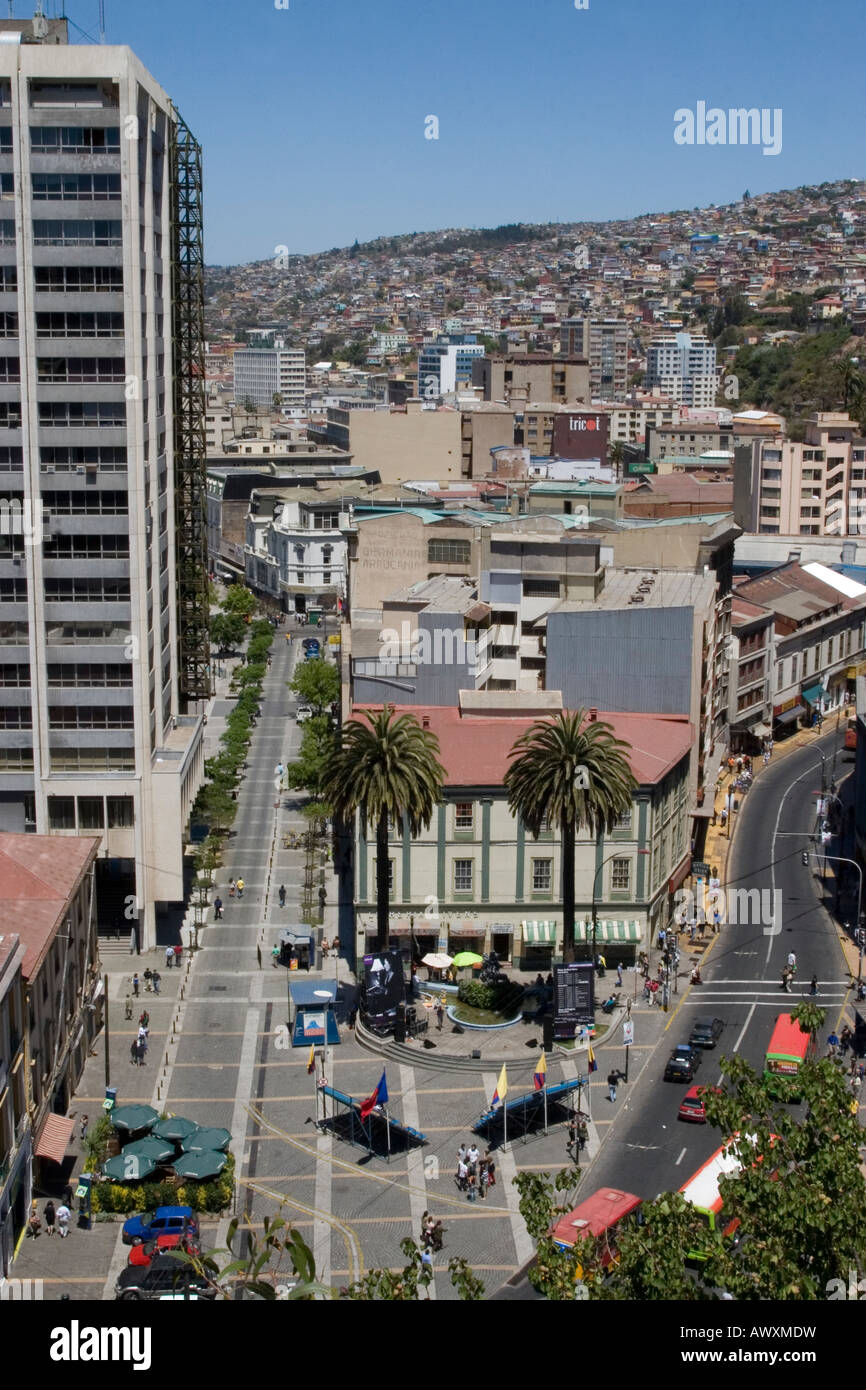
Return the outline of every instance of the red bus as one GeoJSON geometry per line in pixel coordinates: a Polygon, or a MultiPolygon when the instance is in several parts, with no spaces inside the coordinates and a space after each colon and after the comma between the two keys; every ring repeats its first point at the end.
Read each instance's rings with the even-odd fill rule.
{"type": "MultiPolygon", "coordinates": [[[[625,1222],[642,1224],[642,1199],[634,1194],[610,1188],[601,1188],[568,1213],[561,1216],[550,1229],[550,1234],[556,1245],[563,1251],[575,1250],[579,1241],[588,1237],[605,1237],[601,1263],[605,1267],[617,1260],[616,1230],[625,1222]]],[[[580,1266],[576,1277],[582,1277],[580,1266]]]]}
{"type": "Polygon", "coordinates": [[[777,1018],[772,1036],[766,1053],[764,1075],[773,1094],[780,1099],[794,1101],[798,1099],[796,1080],[803,1062],[816,1056],[816,1041],[814,1036],[802,1031],[798,1023],[788,1014],[779,1014],[777,1018]]]}

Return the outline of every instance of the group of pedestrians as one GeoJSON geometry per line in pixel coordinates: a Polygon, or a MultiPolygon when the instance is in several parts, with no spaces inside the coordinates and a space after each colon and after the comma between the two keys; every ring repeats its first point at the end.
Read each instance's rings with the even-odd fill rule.
{"type": "Polygon", "coordinates": [[[468,1146],[461,1144],[458,1150],[455,1182],[459,1191],[465,1192],[469,1200],[475,1202],[479,1196],[486,1201],[487,1190],[496,1184],[496,1172],[495,1163],[488,1149],[483,1158],[474,1142],[468,1146]]]}
{"type": "MultiPolygon", "coordinates": [[[[52,1199],[47,1201],[43,1212],[46,1232],[50,1238],[58,1230],[61,1238],[68,1236],[72,1213],[69,1204],[72,1200],[72,1189],[67,1185],[60,1205],[56,1207],[52,1199]]],[[[42,1221],[39,1215],[36,1198],[32,1202],[27,1227],[27,1236],[34,1238],[38,1237],[42,1228],[42,1221]]]]}
{"type": "Polygon", "coordinates": [[[150,1018],[146,1010],[140,1015],[137,1035],[131,1045],[131,1055],[130,1060],[133,1065],[141,1066],[145,1065],[145,1058],[148,1048],[148,1039],[150,1018]]]}
{"type": "Polygon", "coordinates": [[[441,1220],[433,1218],[429,1212],[424,1211],[421,1222],[420,1242],[423,1250],[437,1252],[442,1251],[445,1229],[441,1220]]]}
{"type": "Polygon", "coordinates": [[[230,898],[234,898],[243,899],[245,883],[242,877],[236,880],[233,878],[229,880],[229,894],[230,898]]]}

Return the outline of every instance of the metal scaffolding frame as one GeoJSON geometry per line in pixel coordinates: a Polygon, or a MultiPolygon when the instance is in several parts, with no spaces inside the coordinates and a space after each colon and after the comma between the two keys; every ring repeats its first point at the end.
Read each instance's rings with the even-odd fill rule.
{"type": "Polygon", "coordinates": [[[202,196],[202,150],[179,113],[172,107],[174,119],[170,124],[171,230],[175,503],[179,694],[184,707],[211,694],[208,628],[209,618],[206,511],[206,473],[203,201],[202,196]]]}

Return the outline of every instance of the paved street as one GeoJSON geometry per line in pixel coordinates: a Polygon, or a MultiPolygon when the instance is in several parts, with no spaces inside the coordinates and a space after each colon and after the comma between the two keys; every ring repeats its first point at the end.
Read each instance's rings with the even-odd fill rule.
{"type": "MultiPolygon", "coordinates": [[[[802,865],[801,852],[815,848],[807,839],[814,832],[821,767],[820,748],[827,761],[827,778],[830,782],[834,747],[842,736],[834,732],[820,739],[805,740],[763,770],[743,800],[731,846],[725,890],[739,889],[781,893],[782,930],[778,935],[766,934],[754,899],[748,921],[723,927],[701,956],[704,985],[690,987],[671,1014],[665,1017],[661,1039],[643,1053],[645,1070],[639,1086],[622,1089],[607,1121],[608,1142],[599,1153],[586,1184],[586,1191],[610,1184],[649,1198],[684,1183],[722,1142],[710,1127],[678,1122],[677,1109],[686,1086],[661,1081],[668,1054],[676,1043],[687,1041],[694,1019],[705,1014],[723,1018],[726,1028],[716,1052],[705,1054],[698,1080],[713,1084],[721,1077],[717,1058],[723,1054],[740,1053],[760,1072],[775,1016],[808,995],[812,973],[819,976],[818,1004],[828,1010],[825,1034],[840,1026],[841,1013],[851,998],[849,969],[856,953],[846,963],[836,924],[820,902],[818,882],[811,868],[802,865]],[[798,970],[792,994],[781,990],[781,972],[791,949],[797,954],[798,970]]],[[[623,1054],[611,1044],[599,1049],[600,1072],[623,1054]]],[[[681,982],[687,985],[693,955],[686,944],[682,949],[681,982]]],[[[842,761],[840,752],[836,760],[836,778],[846,777],[852,765],[842,761]]],[[[641,1013],[636,1014],[636,1040],[645,1040],[641,1013]]],[[[774,898],[761,900],[771,925],[774,898]]],[[[847,851],[830,845],[829,853],[843,854],[847,851]]]]}

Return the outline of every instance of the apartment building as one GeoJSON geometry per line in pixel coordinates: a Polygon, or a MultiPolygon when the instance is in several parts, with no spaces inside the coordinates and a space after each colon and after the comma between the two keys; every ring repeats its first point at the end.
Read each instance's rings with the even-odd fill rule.
{"type": "Polygon", "coordinates": [[[782,736],[800,723],[810,724],[815,715],[841,706],[854,696],[855,682],[866,654],[866,586],[817,562],[791,563],[736,584],[735,598],[764,609],[773,617],[772,670],[770,674],[774,737],[782,736]]]}
{"type": "Polygon", "coordinates": [[[646,433],[646,456],[659,471],[702,466],[707,460],[716,466],[722,463],[732,469],[735,450],[746,446],[759,439],[772,440],[779,432],[774,425],[756,425],[733,422],[722,424],[681,419],[678,423],[662,427],[648,426],[646,433]]]}
{"type": "Polygon", "coordinates": [[[25,1225],[32,1193],[32,1137],[27,1102],[26,1034],[27,1018],[22,970],[25,948],[19,937],[5,928],[0,937],[0,1276],[8,1277],[18,1238],[25,1225]]]}
{"type": "MultiPolygon", "coordinates": [[[[104,838],[97,876],[100,919],[108,927],[127,898],[136,903],[139,944],[153,945],[157,906],[183,898],[183,832],[203,771],[200,716],[181,716],[181,691],[190,692],[185,642],[195,639],[195,600],[204,589],[205,549],[195,523],[195,474],[190,469],[195,393],[172,392],[196,332],[188,323],[182,342],[175,337],[173,315],[184,312],[172,290],[189,265],[172,262],[172,224],[179,217],[195,219],[195,178],[184,179],[183,212],[176,170],[198,149],[168,97],[128,48],[66,44],[64,22],[59,43],[14,42],[33,25],[6,22],[0,53],[0,169],[8,211],[0,226],[0,324],[5,340],[0,393],[0,502],[10,524],[0,528],[0,828],[11,831],[100,832],[104,838]],[[185,571],[190,608],[177,609],[180,556],[199,568],[185,571]]],[[[206,669],[206,635],[197,659],[199,675],[206,669]]],[[[189,257],[197,236],[189,224],[189,257]]]]}
{"type": "Polygon", "coordinates": [[[355,529],[354,509],[360,500],[357,488],[348,483],[312,489],[253,490],[250,499],[245,550],[245,582],[252,591],[276,599],[283,612],[302,613],[313,607],[338,612],[346,598],[347,554],[347,534],[355,529]]]}
{"type": "Polygon", "coordinates": [[[242,406],[248,400],[261,407],[273,408],[275,397],[279,397],[279,407],[304,407],[306,395],[306,377],[305,354],[303,350],[274,347],[273,349],[257,348],[238,349],[233,353],[234,375],[234,398],[237,405],[242,406]]]}
{"type": "Polygon", "coordinates": [[[99,970],[95,909],[94,866],[100,845],[99,836],[61,840],[53,836],[0,833],[0,892],[6,936],[0,937],[0,1268],[5,1274],[15,1241],[22,1233],[33,1188],[45,1191],[45,1177],[56,1178],[76,1121],[64,1113],[83,1073],[89,1047],[102,1025],[103,983],[99,970]]]}
{"type": "Polygon", "coordinates": [[[560,354],[587,358],[589,364],[591,401],[624,399],[628,388],[628,362],[629,324],[624,320],[613,318],[597,318],[582,316],[563,319],[560,326],[560,354]]]}
{"type": "Polygon", "coordinates": [[[648,390],[657,392],[689,407],[709,407],[715,404],[717,388],[716,346],[703,336],[681,332],[671,335],[661,335],[652,339],[647,350],[646,386],[648,390]]]}
{"type": "MultiPolygon", "coordinates": [[[[501,959],[521,968],[546,971],[563,956],[561,840],[558,827],[551,824],[535,839],[509,810],[503,782],[514,744],[534,722],[563,708],[558,691],[537,695],[473,693],[461,696],[459,706],[411,707],[411,712],[437,739],[445,774],[443,794],[429,828],[413,839],[406,823],[389,825],[388,861],[392,911],[390,933],[416,953],[496,950],[501,959]],[[436,902],[437,916],[428,915],[430,902],[436,902]]],[[[592,710],[589,717],[606,721],[629,746],[628,755],[637,783],[632,805],[611,834],[597,840],[586,831],[578,835],[575,860],[576,935],[579,955],[589,958],[593,900],[599,920],[597,939],[609,961],[634,961],[669,918],[674,889],[689,868],[688,766],[691,736],[687,720],[592,710]]],[[[355,829],[354,884],[357,959],[370,952],[376,940],[376,835],[358,819],[355,829]]]]}
{"type": "Polygon", "coordinates": [[[731,733],[731,752],[754,754],[762,741],[771,736],[773,727],[774,617],[772,611],[750,601],[735,587],[731,605],[730,693],[729,718],[731,733]]]}
{"type": "Polygon", "coordinates": [[[804,442],[792,442],[779,432],[772,437],[745,441],[734,451],[734,505],[738,523],[747,530],[770,535],[812,536],[866,535],[866,439],[861,436],[857,423],[845,412],[819,412],[806,421],[804,442]]]}
{"type": "Polygon", "coordinates": [[[418,396],[423,399],[433,400],[471,384],[473,379],[473,363],[484,356],[486,350],[471,337],[464,338],[443,338],[423,343],[418,356],[418,396]]]}
{"type": "Polygon", "coordinates": [[[521,398],[525,401],[548,401],[558,404],[579,402],[589,404],[591,398],[589,364],[583,355],[523,354],[500,354],[480,357],[474,362],[472,384],[481,388],[484,400],[510,403],[521,398]]]}

